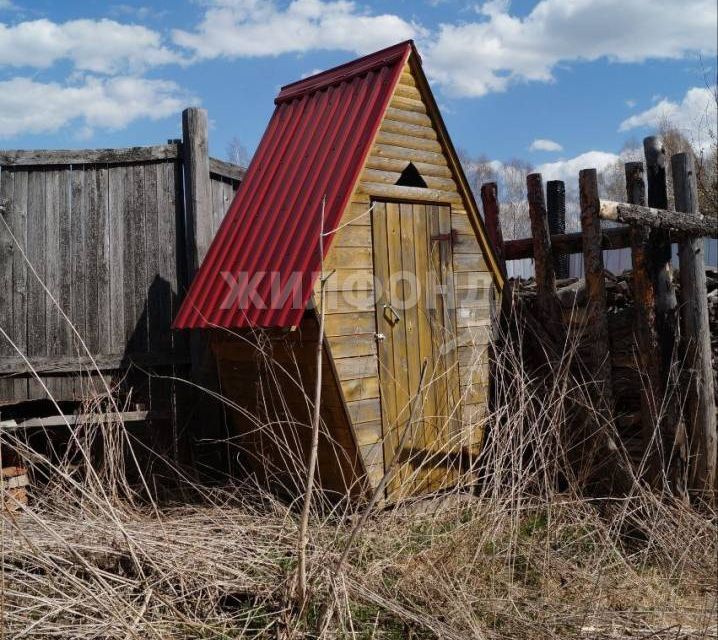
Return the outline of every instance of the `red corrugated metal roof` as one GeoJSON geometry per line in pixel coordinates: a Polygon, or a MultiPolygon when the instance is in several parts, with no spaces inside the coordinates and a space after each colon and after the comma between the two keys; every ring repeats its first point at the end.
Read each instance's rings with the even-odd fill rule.
{"type": "MultiPolygon", "coordinates": [[[[240,188],[221,225],[179,311],[174,328],[290,327],[299,325],[321,265],[319,257],[322,201],[325,196],[324,230],[335,229],[347,204],[408,56],[415,48],[410,40],[284,87],[275,100],[276,108],[240,188]]],[[[325,256],[333,238],[330,234],[323,239],[325,256]]]]}

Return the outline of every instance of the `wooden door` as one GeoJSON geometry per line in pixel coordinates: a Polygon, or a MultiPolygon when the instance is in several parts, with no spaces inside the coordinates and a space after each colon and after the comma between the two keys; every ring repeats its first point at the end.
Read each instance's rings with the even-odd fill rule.
{"type": "Polygon", "coordinates": [[[399,454],[400,465],[387,492],[393,498],[444,486],[456,480],[455,457],[451,455],[460,431],[459,384],[456,357],[456,333],[452,262],[450,206],[376,201],[373,210],[373,246],[376,281],[376,318],[381,387],[385,464],[389,464],[408,425],[412,403],[418,391],[422,363],[426,360],[427,366],[422,393],[415,400],[419,402],[407,441],[399,454]]]}

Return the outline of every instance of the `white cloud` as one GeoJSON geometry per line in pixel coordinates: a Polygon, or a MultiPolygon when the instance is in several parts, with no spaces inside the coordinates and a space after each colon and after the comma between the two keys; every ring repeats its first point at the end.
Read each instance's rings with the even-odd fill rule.
{"type": "Polygon", "coordinates": [[[717,12],[715,0],[632,0],[541,0],[526,17],[516,17],[508,13],[508,2],[493,0],[481,6],[482,21],[459,24],[442,24],[425,49],[426,66],[432,77],[457,96],[480,96],[490,92],[504,91],[513,83],[527,81],[552,82],[554,68],[560,64],[605,58],[617,62],[640,62],[650,58],[677,59],[693,53],[713,54],[716,50],[715,30],[717,12]]]}
{"type": "Polygon", "coordinates": [[[637,104],[637,102],[635,100],[631,99],[626,99],[625,102],[626,106],[631,109],[635,107],[637,104]]]}
{"type": "Polygon", "coordinates": [[[680,103],[670,101],[664,98],[652,107],[626,119],[620,124],[619,131],[627,131],[639,128],[648,128],[655,129],[665,122],[671,124],[679,129],[691,143],[698,152],[704,150],[712,141],[711,135],[715,136],[718,119],[718,103],[716,99],[716,88],[695,87],[688,90],[680,103]]]}
{"type": "Polygon", "coordinates": [[[302,74],[302,79],[304,79],[318,74],[325,70],[324,69],[316,68],[314,68],[314,69],[308,72],[302,74]]]}
{"type": "Polygon", "coordinates": [[[0,23],[0,66],[47,68],[62,60],[70,60],[77,70],[114,74],[127,71],[136,72],[151,66],[181,62],[179,54],[164,46],[160,34],[143,26],[122,24],[108,19],[97,20],[83,19],[57,23],[44,19],[23,22],[10,26],[0,23]]]}
{"type": "Polygon", "coordinates": [[[0,82],[0,137],[8,137],[22,133],[50,133],[70,124],[77,123],[81,130],[86,132],[96,127],[115,129],[122,128],[139,118],[160,119],[176,113],[193,100],[184,94],[175,82],[124,76],[112,78],[86,77],[78,84],[68,86],[57,83],[44,83],[20,77],[0,82]]]}
{"type": "Polygon", "coordinates": [[[364,53],[416,36],[421,29],[394,14],[370,15],[359,10],[353,1],[341,0],[293,0],[285,7],[281,7],[273,0],[210,0],[210,5],[197,29],[191,32],[179,30],[173,31],[173,39],[176,44],[193,50],[198,58],[271,56],[321,49],[341,50],[364,53]]]}
{"type": "Polygon", "coordinates": [[[153,19],[157,20],[167,15],[170,12],[166,10],[158,10],[150,6],[138,6],[126,4],[117,4],[110,7],[111,14],[116,15],[122,15],[129,16],[134,19],[143,20],[153,19]]]}
{"type": "Polygon", "coordinates": [[[598,151],[593,150],[583,153],[575,157],[542,164],[537,167],[536,171],[542,174],[544,181],[553,180],[562,180],[566,183],[568,187],[577,183],[580,170],[594,168],[598,170],[599,172],[619,160],[620,156],[614,153],[598,151]]]}
{"type": "Polygon", "coordinates": [[[556,152],[564,150],[561,144],[549,139],[535,139],[529,147],[529,151],[541,151],[556,152]]]}

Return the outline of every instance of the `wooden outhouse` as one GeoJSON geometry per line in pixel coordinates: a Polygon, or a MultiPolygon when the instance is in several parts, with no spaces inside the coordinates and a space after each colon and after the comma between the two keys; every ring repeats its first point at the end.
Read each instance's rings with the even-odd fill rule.
{"type": "Polygon", "coordinates": [[[378,484],[391,460],[398,455],[397,470],[387,489],[389,499],[446,486],[456,480],[463,461],[480,447],[488,381],[487,349],[493,293],[503,282],[475,202],[425,76],[415,45],[408,41],[283,87],[275,100],[276,108],[241,186],[191,286],[174,324],[176,328],[209,331],[217,361],[222,393],[228,398],[243,464],[256,476],[291,488],[301,486],[304,461],[310,440],[311,404],[314,392],[320,299],[325,319],[319,461],[320,482],[327,491],[357,492],[378,484]],[[423,385],[419,385],[423,362],[427,364],[423,385]],[[403,438],[413,406],[415,417],[403,438]]]}

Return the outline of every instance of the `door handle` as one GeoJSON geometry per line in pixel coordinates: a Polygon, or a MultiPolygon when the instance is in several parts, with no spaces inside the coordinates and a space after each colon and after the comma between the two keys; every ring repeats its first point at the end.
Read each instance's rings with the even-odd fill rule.
{"type": "Polygon", "coordinates": [[[393,326],[401,321],[401,316],[391,304],[388,303],[383,305],[384,315],[388,322],[393,326]]]}

